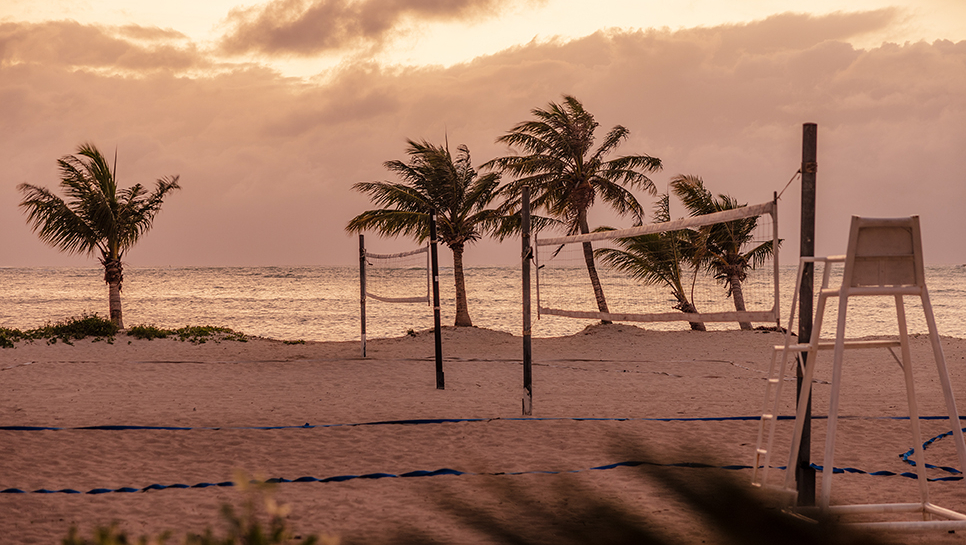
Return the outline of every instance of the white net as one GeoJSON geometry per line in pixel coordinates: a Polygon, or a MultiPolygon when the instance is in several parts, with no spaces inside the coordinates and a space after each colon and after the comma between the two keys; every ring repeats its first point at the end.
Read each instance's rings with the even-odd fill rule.
{"type": "Polygon", "coordinates": [[[765,322],[776,324],[778,320],[778,267],[777,204],[770,202],[706,215],[618,230],[554,238],[535,238],[537,272],[536,285],[538,315],[554,315],[576,318],[642,322],[765,322]],[[602,312],[599,308],[586,263],[584,243],[590,243],[608,312],[602,312]],[[727,248],[728,238],[734,243],[727,248]]]}
{"type": "Polygon", "coordinates": [[[366,263],[365,270],[365,290],[367,298],[389,303],[430,303],[431,281],[429,258],[429,245],[415,250],[393,254],[378,254],[365,252],[366,263]]]}

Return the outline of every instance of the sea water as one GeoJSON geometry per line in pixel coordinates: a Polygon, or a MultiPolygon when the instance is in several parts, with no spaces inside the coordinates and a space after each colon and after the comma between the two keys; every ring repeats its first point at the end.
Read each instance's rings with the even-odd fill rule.
{"type": "MultiPolygon", "coordinates": [[[[314,267],[125,268],[122,298],[125,325],[153,325],[169,329],[198,324],[228,327],[246,334],[286,340],[329,341],[359,340],[361,299],[358,268],[314,267]]],[[[0,327],[27,329],[85,314],[107,315],[107,291],[101,268],[0,268],[0,327]]],[[[469,310],[475,326],[521,335],[522,328],[522,271],[513,267],[480,267],[466,269],[469,310]]],[[[966,338],[966,268],[959,266],[927,266],[926,277],[940,335],[966,338]]],[[[432,307],[424,303],[392,304],[367,299],[367,337],[393,337],[433,327],[432,307]]],[[[887,298],[858,298],[849,306],[848,336],[896,335],[895,302],[887,298]]],[[[596,320],[541,316],[538,320],[534,309],[533,335],[539,338],[575,334],[596,320]]],[[[442,325],[452,325],[455,313],[453,271],[449,267],[440,271],[442,325]]],[[[783,267],[780,276],[780,309],[782,326],[787,324],[796,268],[783,267]]],[[[928,333],[918,298],[908,297],[907,316],[910,333],[928,333]]],[[[574,268],[573,290],[590,290],[585,270],[574,268]]],[[[687,329],[687,322],[637,324],[646,329],[687,329]]],[[[829,308],[822,330],[826,336],[834,334],[835,308],[829,308]]],[[[673,303],[667,290],[658,289],[667,304],[661,311],[669,312],[673,303]]],[[[737,329],[737,324],[708,324],[710,329],[737,329]]]]}

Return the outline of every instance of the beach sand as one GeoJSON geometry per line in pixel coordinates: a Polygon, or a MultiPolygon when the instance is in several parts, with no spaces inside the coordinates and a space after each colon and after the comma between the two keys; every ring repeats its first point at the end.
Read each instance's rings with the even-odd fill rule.
{"type": "MultiPolygon", "coordinates": [[[[471,543],[487,539],[439,506],[443,498],[453,497],[497,518],[523,516],[496,491],[510,486],[536,508],[550,508],[563,517],[574,516],[582,502],[561,497],[561,486],[579,487],[579,499],[614,502],[640,517],[642,526],[675,534],[686,542],[716,542],[716,532],[690,515],[687,506],[655,488],[637,468],[589,469],[645,456],[658,463],[704,462],[715,466],[750,465],[759,427],[756,419],[687,420],[692,418],[760,416],[771,347],[784,339],[776,332],[658,332],[617,324],[592,326],[571,337],[533,340],[533,419],[521,419],[522,338],[478,328],[445,328],[443,342],[446,389],[436,390],[432,332],[399,338],[370,340],[366,359],[357,342],[287,344],[267,339],[196,344],[171,339],[137,340],[121,335],[112,342],[24,343],[0,351],[0,425],[69,428],[43,431],[0,431],[0,489],[17,488],[28,494],[0,494],[0,543],[58,543],[73,524],[87,537],[94,526],[115,522],[135,537],[173,529],[176,543],[186,533],[220,528],[219,509],[224,502],[239,505],[243,494],[233,486],[87,494],[92,490],[228,482],[238,468],[263,478],[297,479],[454,469],[467,474],[278,484],[274,498],[291,508],[287,523],[298,535],[329,534],[350,540],[388,543],[402,527],[444,542],[471,543]],[[148,426],[194,428],[189,430],[82,430],[87,426],[148,426]],[[349,425],[419,419],[470,420],[456,422],[349,425]],[[74,489],[82,494],[34,494],[37,489],[74,489]]],[[[899,456],[914,446],[905,421],[877,417],[907,415],[902,372],[885,349],[847,352],[841,406],[836,466],[899,473],[913,470],[899,456]]],[[[918,501],[917,481],[903,476],[835,475],[832,503],[918,501]]],[[[921,415],[946,415],[927,336],[911,339],[921,415]]],[[[942,339],[959,405],[966,404],[966,340],[942,339]]],[[[751,479],[751,469],[656,468],[697,484],[722,475],[743,485],[751,479]]],[[[966,512],[966,482],[931,482],[933,503],[966,512]]],[[[902,543],[961,543],[966,532],[930,531],[888,536],[902,543]]],[[[823,353],[816,379],[814,415],[827,414],[831,357],[823,353]]],[[[951,439],[931,444],[926,461],[937,465],[959,467],[951,439]]],[[[792,422],[780,421],[773,465],[785,465],[792,422]]],[[[825,421],[815,421],[812,459],[821,464],[825,421]]],[[[924,421],[924,440],[950,430],[947,420],[924,421]]],[[[787,382],[783,414],[793,414],[794,382],[787,382]]],[[[550,522],[543,531],[551,543],[556,529],[550,522]]],[[[949,475],[935,468],[931,476],[949,475]]]]}

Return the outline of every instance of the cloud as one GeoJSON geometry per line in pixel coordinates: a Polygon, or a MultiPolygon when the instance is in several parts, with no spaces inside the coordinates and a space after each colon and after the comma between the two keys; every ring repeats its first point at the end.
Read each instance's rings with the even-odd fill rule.
{"type": "Polygon", "coordinates": [[[357,48],[368,49],[379,46],[389,39],[404,31],[412,23],[455,21],[467,23],[496,15],[507,6],[515,3],[510,0],[273,0],[257,7],[232,9],[226,20],[230,32],[221,40],[221,48],[230,55],[254,52],[271,55],[296,55],[301,56],[357,48]]]}
{"type": "Polygon", "coordinates": [[[182,33],[172,29],[164,29],[157,27],[146,27],[132,24],[115,27],[118,35],[128,39],[151,41],[173,41],[188,40],[188,37],[182,33]]]}
{"type": "MultiPolygon", "coordinates": [[[[365,197],[350,190],[355,181],[389,179],[383,161],[403,158],[406,138],[467,143],[477,164],[508,151],[494,140],[537,108],[570,93],[580,98],[605,129],[620,123],[632,131],[620,152],[653,154],[663,159],[666,170],[653,177],[660,191],[675,174],[699,174],[713,191],[731,194],[743,202],[763,202],[782,189],[800,165],[802,122],[819,123],[818,253],[842,253],[850,215],[891,216],[921,214],[929,262],[965,263],[966,247],[956,237],[966,231],[966,218],[959,209],[966,200],[966,131],[966,42],[887,44],[871,49],[856,49],[843,40],[889,21],[881,12],[820,16],[788,15],[747,24],[679,30],[609,31],[570,41],[532,42],[452,67],[389,68],[371,64],[350,64],[320,83],[285,78],[270,70],[250,67],[193,77],[160,70],[135,79],[81,71],[63,59],[27,64],[0,63],[0,146],[8,155],[0,191],[0,266],[85,263],[42,246],[17,209],[16,183],[27,182],[53,187],[57,179],[55,160],[86,140],[117,151],[120,182],[125,185],[180,173],[182,190],[167,203],[153,230],[129,255],[132,265],[276,265],[351,264],[357,255],[356,241],[342,231],[348,219],[371,206],[365,197]]],[[[519,246],[484,241],[467,252],[468,264],[516,263],[519,246]]],[[[798,238],[798,187],[795,183],[781,199],[780,234],[792,242],[798,238]]],[[[626,225],[599,206],[592,217],[595,224],[626,225]]],[[[372,237],[371,244],[404,245],[372,237]]],[[[104,34],[91,33],[96,45],[104,34]]]]}
{"type": "Polygon", "coordinates": [[[185,70],[205,66],[207,62],[192,43],[184,44],[185,36],[173,30],[129,25],[118,27],[106,27],[82,24],[72,21],[51,21],[39,23],[0,23],[0,64],[35,63],[72,67],[129,71],[158,70],[162,69],[185,70]]]}

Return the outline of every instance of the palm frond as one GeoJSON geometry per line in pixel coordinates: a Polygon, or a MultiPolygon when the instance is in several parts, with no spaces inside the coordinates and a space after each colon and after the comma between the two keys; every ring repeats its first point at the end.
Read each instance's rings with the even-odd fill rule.
{"type": "Polygon", "coordinates": [[[605,161],[606,157],[628,138],[629,131],[619,124],[608,131],[599,147],[594,149],[594,133],[599,124],[574,96],[565,95],[561,103],[550,102],[546,107],[531,110],[532,119],[517,124],[496,141],[519,151],[515,154],[497,158],[485,163],[483,167],[511,177],[501,192],[508,198],[517,198],[524,187],[531,188],[531,207],[555,219],[570,232],[578,232],[577,227],[599,197],[621,215],[631,214],[635,221],[643,220],[644,212],[631,190],[639,188],[654,193],[654,184],[646,175],[660,169],[660,160],[644,155],[627,156],[605,161]]]}
{"type": "Polygon", "coordinates": [[[434,209],[437,213],[438,235],[441,241],[451,247],[478,240],[485,234],[499,229],[501,208],[488,208],[502,194],[499,187],[501,176],[499,172],[489,172],[480,176],[473,167],[469,148],[463,144],[457,147],[455,155],[446,147],[423,141],[408,140],[406,152],[410,158],[406,161],[398,160],[387,161],[384,166],[400,178],[401,182],[360,182],[353,185],[353,189],[369,195],[370,199],[379,209],[366,211],[350,220],[346,227],[349,232],[373,230],[388,236],[406,235],[421,241],[428,237],[428,216],[434,209]]]}
{"type": "Polygon", "coordinates": [[[95,146],[86,142],[80,146],[75,155],[64,156],[57,161],[61,177],[60,185],[67,198],[62,199],[46,189],[28,184],[17,186],[25,196],[20,205],[27,213],[27,221],[42,241],[69,253],[93,253],[98,250],[105,259],[117,260],[149,230],[167,195],[174,190],[179,189],[177,176],[159,179],[155,190],[150,193],[140,184],[119,190],[111,166],[95,146]]]}

